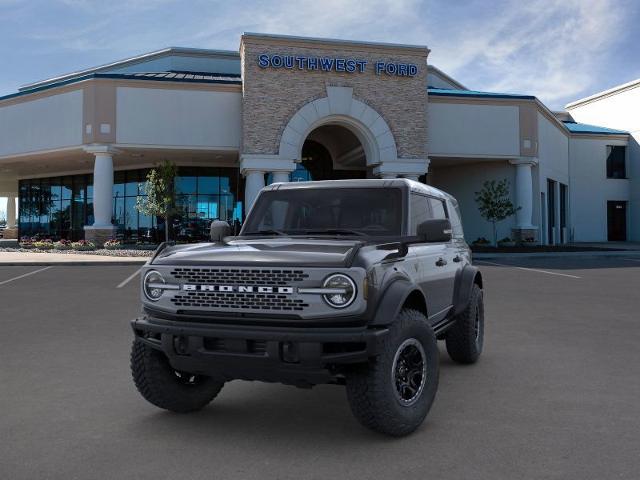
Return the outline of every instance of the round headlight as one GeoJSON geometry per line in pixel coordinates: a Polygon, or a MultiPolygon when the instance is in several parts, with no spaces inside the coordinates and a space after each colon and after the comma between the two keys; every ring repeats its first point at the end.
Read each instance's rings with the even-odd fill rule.
{"type": "Polygon", "coordinates": [[[323,294],[323,298],[331,307],[338,308],[344,308],[350,305],[354,300],[356,296],[356,288],[355,284],[351,278],[342,274],[333,274],[326,278],[322,287],[328,290],[333,290],[329,293],[323,294]]]}
{"type": "Polygon", "coordinates": [[[148,299],[152,301],[157,301],[162,295],[164,290],[165,289],[161,287],[166,283],[164,279],[160,273],[154,270],[150,270],[152,271],[147,272],[144,278],[143,286],[143,290],[145,295],[148,299]]]}

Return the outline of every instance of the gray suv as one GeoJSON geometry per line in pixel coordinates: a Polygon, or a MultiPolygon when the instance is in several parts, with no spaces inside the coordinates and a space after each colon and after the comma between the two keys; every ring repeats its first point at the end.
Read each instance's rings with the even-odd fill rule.
{"type": "Polygon", "coordinates": [[[132,322],[135,338],[130,359],[134,381],[141,395],[155,406],[180,413],[200,410],[218,395],[225,382],[236,379],[278,382],[304,387],[327,383],[345,385],[352,412],[364,426],[396,437],[412,432],[422,423],[434,400],[438,384],[439,360],[437,340],[444,340],[451,359],[464,365],[476,362],[483,347],[483,282],[480,272],[471,263],[471,255],[464,238],[456,199],[439,190],[407,179],[353,180],[272,184],[261,191],[238,236],[225,237],[218,227],[212,228],[212,243],[161,246],[142,271],[143,314],[132,322]]]}

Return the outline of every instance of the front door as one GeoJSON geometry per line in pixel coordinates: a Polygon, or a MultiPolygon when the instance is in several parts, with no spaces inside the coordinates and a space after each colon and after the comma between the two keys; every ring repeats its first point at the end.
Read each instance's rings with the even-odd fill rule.
{"type": "Polygon", "coordinates": [[[555,234],[556,226],[556,207],[555,188],[556,182],[552,180],[548,179],[547,182],[547,239],[549,245],[554,245],[556,242],[555,234]]]}
{"type": "Polygon", "coordinates": [[[627,216],[627,202],[621,201],[608,201],[607,204],[608,230],[608,241],[626,241],[626,234],[627,228],[626,224],[627,216]]]}

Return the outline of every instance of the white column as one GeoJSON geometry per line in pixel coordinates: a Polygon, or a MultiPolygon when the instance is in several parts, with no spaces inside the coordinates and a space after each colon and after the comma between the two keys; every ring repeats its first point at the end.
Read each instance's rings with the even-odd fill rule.
{"type": "Polygon", "coordinates": [[[16,219],[17,215],[16,204],[16,196],[7,196],[7,206],[6,210],[7,214],[6,225],[7,229],[12,229],[16,227],[16,219]]]}
{"type": "Polygon", "coordinates": [[[285,183],[289,182],[289,172],[287,171],[273,171],[272,174],[272,182],[275,183],[285,183]]]}
{"type": "Polygon", "coordinates": [[[85,231],[92,231],[90,238],[94,238],[100,242],[102,241],[104,237],[108,238],[113,232],[114,226],[112,225],[113,205],[113,181],[114,177],[113,162],[113,156],[118,151],[109,145],[91,145],[83,149],[94,156],[93,205],[94,215],[94,221],[93,225],[85,226],[85,231]]]}
{"type": "Polygon", "coordinates": [[[265,180],[264,178],[265,172],[261,170],[245,170],[244,174],[246,179],[245,188],[245,212],[249,211],[256,199],[260,191],[265,185],[265,180]]]}
{"type": "Polygon", "coordinates": [[[516,208],[519,208],[516,213],[516,227],[519,229],[530,229],[535,228],[532,223],[533,205],[533,185],[532,166],[537,163],[537,159],[533,158],[520,158],[509,162],[516,166],[516,180],[515,188],[516,208]]]}
{"type": "Polygon", "coordinates": [[[273,182],[288,182],[288,173],[295,169],[295,164],[293,159],[282,158],[278,155],[266,154],[242,154],[240,160],[240,169],[241,173],[245,178],[245,204],[244,209],[246,214],[250,210],[261,189],[265,187],[265,172],[273,172],[273,182]]]}
{"type": "Polygon", "coordinates": [[[110,228],[112,225],[113,203],[113,161],[111,153],[96,153],[94,165],[94,187],[93,196],[94,222],[93,226],[96,228],[110,228]]]}

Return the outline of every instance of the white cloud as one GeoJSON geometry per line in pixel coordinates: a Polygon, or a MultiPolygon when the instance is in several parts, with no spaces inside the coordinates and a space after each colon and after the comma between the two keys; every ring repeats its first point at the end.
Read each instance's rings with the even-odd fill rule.
{"type": "Polygon", "coordinates": [[[241,2],[194,0],[185,3],[172,0],[58,0],[47,5],[56,5],[54,16],[59,17],[65,11],[65,22],[57,22],[55,18],[33,17],[44,20],[22,35],[33,42],[32,51],[48,53],[64,51],[90,54],[98,63],[171,45],[216,48],[237,49],[240,34],[245,31],[419,44],[428,45],[432,50],[430,61],[471,88],[534,94],[553,107],[559,107],[564,102],[592,92],[608,73],[610,54],[620,40],[629,37],[630,11],[637,10],[637,3],[630,0],[486,0],[451,1],[435,0],[258,0],[241,2]]]}
{"type": "Polygon", "coordinates": [[[480,19],[469,19],[460,27],[464,33],[449,39],[446,44],[434,46],[434,57],[442,68],[464,77],[460,79],[473,88],[534,94],[555,107],[561,106],[566,100],[578,97],[586,92],[592,92],[599,75],[605,75],[607,55],[621,38],[628,12],[613,0],[564,0],[560,1],[535,0],[526,2],[503,5],[498,15],[480,19]]]}

